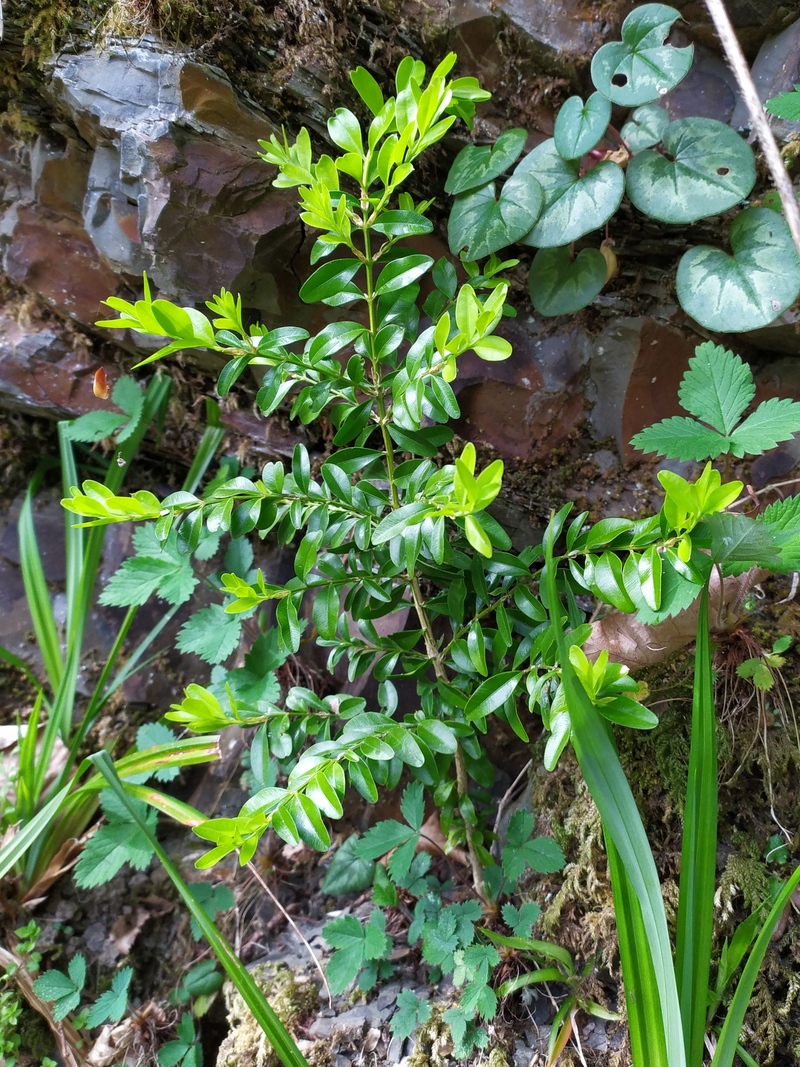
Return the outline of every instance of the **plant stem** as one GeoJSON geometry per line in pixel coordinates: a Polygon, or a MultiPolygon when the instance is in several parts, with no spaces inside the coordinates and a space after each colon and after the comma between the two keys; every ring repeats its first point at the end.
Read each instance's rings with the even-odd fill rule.
{"type": "MultiPolygon", "coordinates": [[[[371,363],[387,470],[393,508],[397,509],[401,504],[394,477],[394,447],[387,427],[388,417],[384,392],[381,382],[381,370],[374,348],[374,341],[377,330],[373,273],[375,262],[371,251],[369,227],[366,223],[363,228],[365,281],[371,363]]],[[[433,632],[417,576],[412,572],[409,576],[414,607],[423,632],[426,649],[438,679],[448,682],[447,674],[433,632]]],[[[468,821],[464,819],[465,836],[476,891],[483,904],[487,903],[483,869],[473,837],[473,831],[468,821]]],[[[456,783],[459,798],[468,796],[468,773],[460,743],[455,751],[456,783]]],[[[367,197],[366,190],[362,189],[362,209],[366,217],[367,197]]]]}

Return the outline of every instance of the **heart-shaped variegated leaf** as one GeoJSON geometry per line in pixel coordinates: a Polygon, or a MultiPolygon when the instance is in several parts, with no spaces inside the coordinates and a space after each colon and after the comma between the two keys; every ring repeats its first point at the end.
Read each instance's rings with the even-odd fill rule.
{"type": "Polygon", "coordinates": [[[735,219],[730,232],[731,256],[718,249],[702,246],[689,250],[681,259],[677,274],[677,295],[684,310],[707,329],[734,332],[752,330],[767,325],[793,304],[800,292],[800,262],[786,222],[777,213],[764,208],[748,208],[735,219]]]}
{"type": "Polygon", "coordinates": [[[680,12],[669,6],[658,4],[646,4],[631,12],[622,24],[622,41],[604,44],[594,56],[591,65],[591,77],[596,88],[614,103],[629,107],[633,107],[659,99],[678,84],[690,69],[693,55],[693,45],[680,48],[665,43],[673,23],[681,17],[680,12]]]}
{"type": "Polygon", "coordinates": [[[455,200],[448,224],[448,239],[451,252],[470,260],[480,259],[508,245],[515,243],[528,232],[539,216],[544,200],[543,190],[538,181],[529,174],[522,177],[513,176],[505,183],[497,200],[495,196],[495,184],[490,183],[479,189],[459,195],[455,200]]]}
{"type": "Polygon", "coordinates": [[[545,316],[552,316],[572,313],[588,305],[602,289],[605,282],[607,267],[605,257],[596,249],[583,249],[573,261],[569,247],[539,249],[530,268],[530,288],[532,303],[537,312],[545,316]]]}
{"type": "Polygon", "coordinates": [[[560,109],[556,118],[554,130],[554,140],[556,149],[564,159],[578,159],[593,148],[603,136],[611,118],[611,102],[600,93],[594,92],[588,99],[585,104],[580,96],[570,97],[560,109]]]}
{"type": "Polygon", "coordinates": [[[635,153],[658,144],[661,140],[669,123],[669,118],[666,110],[657,104],[645,104],[636,109],[621,129],[621,135],[631,151],[635,153]]]}
{"type": "Polygon", "coordinates": [[[523,129],[516,128],[504,131],[493,146],[483,146],[467,145],[459,153],[452,165],[445,186],[445,191],[455,195],[480,187],[500,176],[517,160],[525,145],[528,133],[523,129]]]}
{"type": "Polygon", "coordinates": [[[728,209],[747,197],[755,182],[755,160],[751,148],[730,126],[710,118],[683,118],[668,125],[662,138],[664,152],[648,149],[638,152],[628,165],[626,181],[627,192],[633,204],[644,213],[668,223],[688,223],[728,209]]]}
{"type": "Polygon", "coordinates": [[[552,138],[538,146],[519,163],[514,176],[520,178],[534,176],[544,189],[544,208],[536,225],[524,238],[522,243],[538,247],[557,247],[573,241],[604,224],[619,206],[624,190],[624,177],[622,169],[611,161],[600,162],[581,177],[579,160],[565,160],[558,152],[552,138]]]}

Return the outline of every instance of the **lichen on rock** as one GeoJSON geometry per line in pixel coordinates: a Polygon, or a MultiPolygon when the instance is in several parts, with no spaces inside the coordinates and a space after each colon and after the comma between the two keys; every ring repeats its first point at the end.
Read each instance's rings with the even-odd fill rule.
{"type": "MultiPolygon", "coordinates": [[[[230,983],[226,983],[223,991],[231,1029],[219,1048],[215,1067],[279,1067],[280,1061],[241,995],[230,983]]],[[[318,990],[313,981],[295,973],[285,964],[264,963],[252,968],[251,975],[286,1028],[290,1031],[302,1016],[315,1011],[318,1005],[318,990]]]]}

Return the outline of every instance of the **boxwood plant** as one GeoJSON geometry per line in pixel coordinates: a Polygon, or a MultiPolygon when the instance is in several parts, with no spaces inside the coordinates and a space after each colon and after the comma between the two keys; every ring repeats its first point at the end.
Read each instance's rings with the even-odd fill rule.
{"type": "MultiPolygon", "coordinates": [[[[578,603],[583,594],[654,624],[700,599],[704,608],[712,571],[734,575],[756,564],[784,572],[797,565],[797,501],[786,501],[756,518],[727,510],[743,488],[707,464],[694,481],[663,471],[664,505],[656,515],[591,523],[568,504],[552,515],[544,542],[518,551],[488,510],[500,491],[504,465],[480,462],[473,444],[453,449],[448,421],[460,413],[451,385],[466,351],[490,361],[509,358],[512,346],[497,334],[508,290],[491,236],[499,226],[508,241],[526,237],[547,252],[605,222],[627,187],[641,206],[660,203],[664,152],[648,154],[643,128],[657,125],[651,142],[682,159],[683,145],[704,146],[732,172],[700,199],[697,215],[735,205],[752,185],[752,159],[745,143],[705,121],[666,129],[655,111],[636,114],[638,147],[627,176],[609,159],[584,172],[578,158],[603,136],[611,99],[640,106],[687,71],[691,53],[662,43],[675,12],[648,5],[625,21],[623,44],[604,46],[592,66],[600,96],[564,108],[554,139],[534,151],[506,184],[497,207],[489,184],[522,149],[519,132],[455,162],[449,185],[459,198],[450,226],[452,245],[486,261],[470,261],[464,285],[453,264],[416,251],[413,238],[431,232],[430,200],[418,202],[405,189],[419,156],[487,96],[473,79],[449,77],[456,57],[449,54],[428,78],[422,62],[403,59],[392,98],[360,67],[350,77],[369,115],[366,124],[344,107],[333,112],[327,131],[338,152],[315,157],[308,133],[261,143],[265,161],[277,168],[276,185],[298,188],[302,220],[319,234],[310,255],[315,269],[300,291],[304,300],[343,310],[314,337],[297,328],[246,322],[240,300],[224,290],[208,302],[210,315],[160,299],[108,300],[120,316],[103,324],[161,335],[167,343],[151,360],[183,348],[206,347],[228,356],[218,384],[223,396],[249,367],[262,375],[256,403],[266,418],[284,403],[303,424],[325,415],[333,429],[333,450],[319,463],[298,443],[290,463],[268,462],[259,477],[218,480],[204,493],[118,495],[90,480],[63,502],[88,526],[135,519],[154,523],[155,536],[194,551],[203,531],[270,535],[294,550],[294,576],[284,585],[272,584],[262,572],[223,574],[226,613],[245,616],[274,604],[276,649],[286,656],[313,638],[351,681],[370,671],[378,683],[376,703],[343,692],[323,697],[301,686],[265,700],[242,686],[190,684],[168,717],[199,733],[234,725],[256,728],[251,757],[258,787],[236,817],[203,820],[193,831],[211,846],[197,866],[209,868],[234,851],[245,864],[269,828],[287,842],[327,850],[348,787],[370,804],[409,775],[401,822],[365,837],[352,859],[371,862],[396,846],[392,886],[381,863],[375,867],[376,898],[386,904],[409,877],[423,898],[425,872],[411,863],[426,804],[437,808],[448,847],[466,848],[478,905],[492,913],[510,869],[493,858],[487,820],[493,772],[482,738],[500,719],[524,741],[544,729],[548,769],[571,744],[603,820],[617,915],[633,1055],[636,1067],[700,1067],[708,1024],[711,943],[716,845],[716,762],[707,611],[701,609],[676,959],[672,953],[659,880],[642,822],[614,746],[613,728],[651,729],[658,719],[639,699],[639,684],[605,652],[591,662],[581,649],[592,629],[578,603]],[[417,696],[400,698],[400,679],[413,682],[417,696]]],[[[680,424],[683,459],[758,452],[800,428],[798,405],[779,400],[742,418],[754,394],[750,373],[736,356],[711,343],[700,346],[681,395],[689,414],[680,424]]],[[[714,1067],[732,1064],[744,1013],[769,936],[800,875],[783,889],[764,923],[752,920],[716,978],[716,1005],[755,938],[716,1047],[714,1067]]],[[[336,926],[337,973],[353,977],[363,965],[375,977],[387,946],[379,916],[360,931],[336,926]]],[[[455,939],[447,962],[464,981],[471,934],[455,936],[456,918],[425,913],[417,917],[455,939]]],[[[768,212],[775,241],[767,257],[790,277],[800,278],[779,217],[768,212]]],[[[487,992],[491,947],[484,941],[479,952],[482,983],[469,1004],[472,1015],[489,1016],[494,1002],[487,992]]],[[[642,434],[640,447],[669,453],[678,427],[642,434]]],[[[684,218],[691,217],[696,180],[681,171],[677,197],[684,218]]],[[[523,857],[534,819],[517,819],[513,846],[523,857]]],[[[762,215],[744,213],[740,225],[763,241],[762,215]]],[[[521,914],[505,911],[510,930],[531,933],[521,914]]],[[[425,1010],[407,1003],[404,1030],[425,1010]]],[[[469,1021],[463,1012],[457,1023],[463,1039],[469,1021]]]]}

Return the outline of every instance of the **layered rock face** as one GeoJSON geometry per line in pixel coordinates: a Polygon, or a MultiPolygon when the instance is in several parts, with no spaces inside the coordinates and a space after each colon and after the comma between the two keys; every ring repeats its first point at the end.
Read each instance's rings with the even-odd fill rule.
{"type": "MultiPolygon", "coordinates": [[[[223,72],[175,46],[148,36],[74,48],[50,61],[42,92],[53,119],[31,144],[0,138],[0,252],[7,278],[89,332],[103,314],[102,301],[112,294],[133,298],[141,292],[141,271],[163,295],[182,304],[198,305],[222,287],[242,293],[245,304],[269,325],[292,323],[318,329],[340,312],[302,305],[296,294],[309,262],[292,190],[273,189],[274,171],[259,159],[257,141],[278,132],[287,117],[290,130],[340,101],[325,98],[324,69],[294,69],[284,105],[303,113],[272,118],[246,98],[223,72]],[[307,107],[296,93],[302,84],[315,85],[307,107]]],[[[504,328],[516,351],[507,365],[464,361],[457,384],[463,414],[457,429],[508,457],[541,458],[583,422],[599,441],[608,438],[624,460],[630,458],[627,441],[643,424],[674,412],[677,383],[698,338],[672,300],[661,270],[647,263],[648,247],[661,248],[663,235],[637,231],[637,220],[628,220],[633,255],[621,269],[636,286],[636,296],[603,295],[579,320],[536,319],[519,296],[520,316],[504,328]]],[[[586,90],[586,60],[605,38],[614,36],[630,5],[619,5],[614,26],[574,0],[470,0],[457,4],[417,1],[406,14],[402,40],[427,56],[451,47],[460,54],[460,72],[476,74],[497,96],[478,123],[477,136],[494,136],[509,125],[527,125],[533,142],[551,134],[552,114],[548,93],[586,90]]],[[[4,403],[65,416],[93,407],[89,378],[97,361],[88,343],[53,322],[35,324],[0,312],[0,394],[4,403]]],[[[686,3],[684,33],[698,42],[698,56],[692,74],[664,100],[671,116],[708,115],[740,127],[745,121],[732,76],[714,49],[702,5],[686,3]]],[[[730,7],[753,54],[761,47],[754,69],[765,99],[800,80],[800,21],[791,24],[778,5],[750,0],[730,7]]],[[[800,394],[800,380],[789,359],[800,347],[791,311],[773,327],[731,342],[744,353],[776,352],[784,395],[800,394]]],[[[147,352],[147,339],[119,333],[118,342],[147,352]]],[[[363,13],[373,21],[384,17],[379,6],[363,13]]],[[[431,241],[433,255],[445,254],[444,243],[431,241]]],[[[358,3],[353,0],[347,18],[357,21],[358,3]]],[[[365,57],[334,58],[353,66],[365,57]]],[[[778,132],[787,137],[795,124],[782,124],[778,132]]],[[[384,16],[397,20],[394,6],[384,16]]],[[[239,429],[250,429],[238,414],[239,429]]]]}

